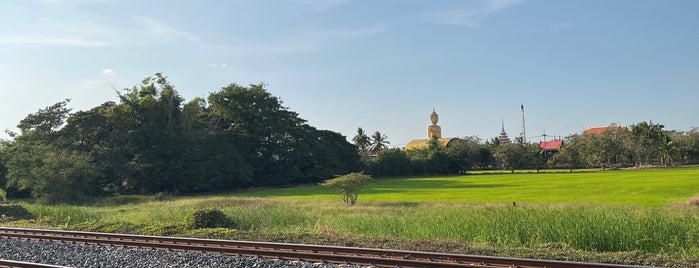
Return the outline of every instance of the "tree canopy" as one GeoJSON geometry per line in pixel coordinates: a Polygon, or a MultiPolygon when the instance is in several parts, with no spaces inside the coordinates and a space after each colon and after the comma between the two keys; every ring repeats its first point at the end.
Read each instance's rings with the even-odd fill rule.
{"type": "Polygon", "coordinates": [[[88,110],[71,113],[67,105],[69,100],[62,101],[29,115],[18,124],[20,131],[13,140],[0,143],[0,180],[10,193],[27,193],[45,203],[75,202],[91,196],[114,194],[188,193],[220,191],[249,187],[282,185],[307,182],[319,182],[337,175],[359,171],[361,164],[355,148],[339,133],[315,128],[286,107],[260,83],[247,86],[231,84],[209,95],[207,99],[199,98],[186,102],[169,82],[166,76],[158,73],[143,80],[140,84],[120,92],[118,103],[108,102],[88,110]]]}
{"type": "Polygon", "coordinates": [[[372,180],[371,176],[360,173],[352,173],[341,176],[324,181],[321,185],[326,187],[335,189],[345,204],[351,205],[355,204],[360,192],[361,188],[366,184],[372,180]]]}

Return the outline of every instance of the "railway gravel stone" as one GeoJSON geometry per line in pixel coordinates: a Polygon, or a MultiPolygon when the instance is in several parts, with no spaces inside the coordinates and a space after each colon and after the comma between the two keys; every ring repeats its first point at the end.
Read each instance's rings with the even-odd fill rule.
{"type": "Polygon", "coordinates": [[[74,267],[112,267],[116,268],[125,267],[153,268],[168,267],[217,267],[284,268],[354,268],[360,266],[346,265],[339,265],[270,259],[228,256],[202,253],[162,251],[157,250],[126,248],[112,246],[84,245],[60,242],[19,240],[0,238],[0,259],[74,267]]]}

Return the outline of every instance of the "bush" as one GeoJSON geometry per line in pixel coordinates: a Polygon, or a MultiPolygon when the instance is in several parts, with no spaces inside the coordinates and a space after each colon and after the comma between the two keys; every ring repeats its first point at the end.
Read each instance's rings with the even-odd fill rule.
{"type": "Polygon", "coordinates": [[[0,189],[0,203],[6,203],[7,201],[7,193],[2,189],[0,189]]]}
{"type": "Polygon", "coordinates": [[[220,209],[208,208],[207,209],[197,210],[190,214],[185,217],[184,222],[186,228],[191,229],[214,228],[235,228],[235,225],[232,219],[228,218],[220,209]]]}
{"type": "Polygon", "coordinates": [[[373,179],[371,176],[360,173],[352,173],[335,178],[327,180],[320,184],[323,186],[336,189],[338,194],[342,199],[344,203],[350,205],[354,205],[358,197],[360,191],[363,186],[373,179]]]}
{"type": "Polygon", "coordinates": [[[7,221],[19,220],[28,219],[33,219],[34,217],[28,210],[20,205],[16,205],[0,204],[0,221],[4,222],[7,221]]]}

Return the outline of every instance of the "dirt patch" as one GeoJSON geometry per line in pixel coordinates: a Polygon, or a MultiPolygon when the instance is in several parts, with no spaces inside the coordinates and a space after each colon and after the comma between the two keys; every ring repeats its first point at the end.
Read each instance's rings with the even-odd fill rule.
{"type": "Polygon", "coordinates": [[[696,195],[689,199],[684,202],[685,205],[689,205],[699,207],[699,194],[696,194],[696,195]]]}

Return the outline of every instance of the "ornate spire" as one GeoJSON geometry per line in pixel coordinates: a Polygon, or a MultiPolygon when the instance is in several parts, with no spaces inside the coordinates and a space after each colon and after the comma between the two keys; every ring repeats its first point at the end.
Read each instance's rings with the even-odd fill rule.
{"type": "Polygon", "coordinates": [[[506,132],[505,133],[504,124],[504,119],[500,119],[502,120],[502,125],[500,134],[498,138],[501,144],[505,143],[509,143],[510,141],[510,140],[506,132]]]}
{"type": "Polygon", "coordinates": [[[504,118],[501,118],[501,123],[502,125],[500,135],[506,135],[506,133],[504,129],[504,118]]]}

